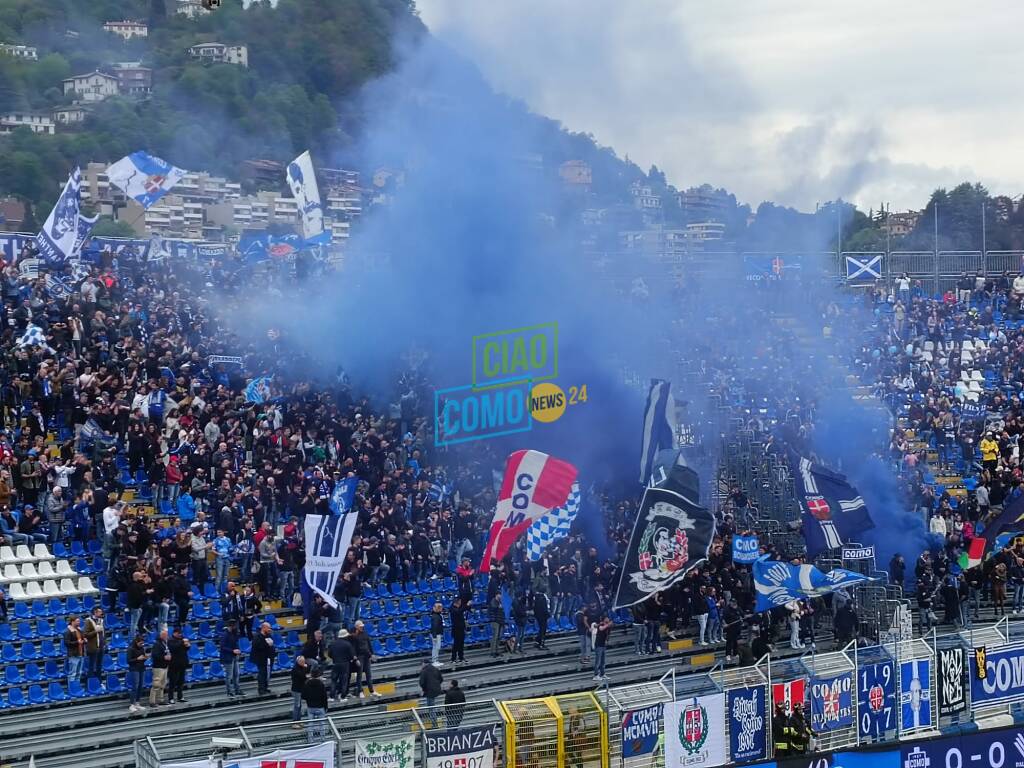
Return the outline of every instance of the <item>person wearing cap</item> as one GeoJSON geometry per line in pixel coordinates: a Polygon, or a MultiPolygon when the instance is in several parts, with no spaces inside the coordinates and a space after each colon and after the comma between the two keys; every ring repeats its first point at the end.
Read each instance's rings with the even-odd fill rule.
{"type": "Polygon", "coordinates": [[[229,620],[221,636],[219,647],[220,660],[225,672],[224,677],[228,698],[245,697],[239,685],[239,668],[241,653],[239,646],[239,637],[236,620],[229,620]]]}
{"type": "Polygon", "coordinates": [[[325,740],[325,732],[324,721],[326,717],[329,700],[327,688],[322,678],[322,668],[318,665],[312,667],[309,679],[304,683],[302,697],[307,707],[307,717],[310,722],[307,738],[310,744],[320,743],[325,740]]]}
{"type": "Polygon", "coordinates": [[[336,701],[341,701],[349,696],[352,664],[355,660],[355,650],[349,638],[349,633],[346,629],[342,628],[335,639],[329,645],[328,652],[332,665],[332,677],[331,692],[336,701]]]}
{"type": "Polygon", "coordinates": [[[42,519],[32,504],[25,504],[18,523],[18,532],[27,537],[34,543],[45,543],[47,540],[47,535],[42,529],[42,519]]]}
{"type": "Polygon", "coordinates": [[[167,680],[167,704],[185,702],[184,693],[185,681],[190,662],[188,655],[190,647],[190,640],[184,637],[182,628],[180,624],[174,628],[172,636],[168,641],[168,646],[171,658],[168,665],[167,680]]]}
{"type": "Polygon", "coordinates": [[[303,692],[306,682],[310,676],[311,669],[304,656],[298,654],[290,674],[290,687],[292,703],[292,729],[301,731],[303,692]]]}
{"type": "Polygon", "coordinates": [[[365,676],[366,686],[371,696],[380,698],[380,694],[375,691],[373,686],[371,665],[372,659],[372,648],[371,639],[366,631],[363,620],[356,620],[354,630],[350,636],[358,664],[356,671],[356,685],[361,699],[367,698],[362,689],[362,681],[365,676]]]}

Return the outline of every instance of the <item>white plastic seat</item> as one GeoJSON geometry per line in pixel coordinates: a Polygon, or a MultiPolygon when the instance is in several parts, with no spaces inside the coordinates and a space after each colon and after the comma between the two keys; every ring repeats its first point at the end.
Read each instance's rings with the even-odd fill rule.
{"type": "Polygon", "coordinates": [[[81,577],[78,582],[78,593],[83,594],[93,593],[100,591],[92,583],[90,577],[81,577]]]}
{"type": "Polygon", "coordinates": [[[978,402],[980,395],[977,391],[968,391],[965,395],[966,399],[971,402],[978,402]]]}
{"type": "Polygon", "coordinates": [[[53,578],[57,576],[56,572],[51,561],[45,560],[39,563],[37,567],[37,573],[40,578],[53,578]]]}
{"type": "Polygon", "coordinates": [[[43,583],[43,592],[46,597],[58,597],[62,594],[55,580],[49,579],[43,583]]]}
{"type": "Polygon", "coordinates": [[[65,578],[60,581],[59,594],[62,596],[69,596],[78,594],[78,590],[70,578],[65,578]]]}
{"type": "Polygon", "coordinates": [[[21,579],[25,581],[36,579],[39,575],[34,562],[25,562],[21,568],[21,579]]]}
{"type": "Polygon", "coordinates": [[[922,359],[928,362],[932,362],[933,360],[932,352],[926,351],[922,353],[922,359]]]}
{"type": "Polygon", "coordinates": [[[0,546],[0,564],[4,564],[18,562],[18,560],[12,547],[4,545],[6,546],[0,546]]]}
{"type": "Polygon", "coordinates": [[[27,599],[42,599],[44,596],[43,589],[38,581],[28,581],[25,586],[25,592],[27,599]]]}
{"type": "Polygon", "coordinates": [[[17,562],[30,562],[34,560],[31,552],[28,546],[24,544],[16,546],[15,554],[17,562]]]}
{"type": "Polygon", "coordinates": [[[966,382],[970,382],[971,378],[969,372],[965,370],[961,370],[960,380],[966,382]]]}
{"type": "Polygon", "coordinates": [[[962,348],[969,351],[974,349],[974,345],[972,339],[968,338],[963,341],[962,348]]]}
{"type": "Polygon", "coordinates": [[[973,357],[971,352],[965,350],[961,352],[960,359],[962,363],[969,363],[973,362],[973,357]]]}
{"type": "Polygon", "coordinates": [[[12,600],[19,601],[28,599],[28,598],[23,585],[19,582],[11,584],[8,591],[9,596],[12,600]]]}
{"type": "Polygon", "coordinates": [[[68,560],[57,560],[56,575],[61,577],[66,576],[72,577],[77,575],[68,560]]]}
{"type": "Polygon", "coordinates": [[[981,371],[977,370],[973,370],[971,374],[971,380],[975,382],[984,382],[984,377],[981,371]]]}
{"type": "Polygon", "coordinates": [[[935,343],[929,340],[924,342],[924,350],[930,352],[935,350],[935,343]]]}
{"type": "Polygon", "coordinates": [[[980,383],[976,381],[971,381],[970,383],[969,390],[972,392],[979,393],[983,391],[980,383]]]}
{"type": "Polygon", "coordinates": [[[34,559],[38,561],[51,560],[55,559],[45,543],[37,543],[34,548],[33,553],[34,559]]]}
{"type": "Polygon", "coordinates": [[[8,583],[21,581],[22,579],[19,567],[15,564],[9,563],[4,566],[3,575],[0,581],[8,583]]]}

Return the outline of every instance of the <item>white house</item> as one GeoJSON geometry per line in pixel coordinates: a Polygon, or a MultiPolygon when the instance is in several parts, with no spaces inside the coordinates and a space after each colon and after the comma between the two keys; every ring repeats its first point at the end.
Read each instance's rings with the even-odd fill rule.
{"type": "Polygon", "coordinates": [[[79,124],[84,121],[88,111],[83,105],[78,104],[74,104],[69,106],[55,108],[52,112],[53,121],[57,124],[68,125],[79,124]]]}
{"type": "Polygon", "coordinates": [[[217,42],[209,42],[195,45],[189,48],[189,52],[192,57],[206,62],[236,64],[244,67],[248,67],[247,46],[242,45],[232,46],[217,42]]]}
{"type": "Polygon", "coordinates": [[[38,60],[38,52],[36,47],[23,45],[9,44],[0,44],[0,55],[5,55],[30,60],[38,60]]]}
{"type": "Polygon", "coordinates": [[[53,120],[49,115],[27,112],[13,112],[0,115],[0,133],[11,133],[16,129],[23,126],[29,127],[33,132],[51,135],[55,133],[55,125],[53,120]]]}
{"type": "Polygon", "coordinates": [[[124,20],[125,21],[108,21],[103,24],[103,29],[121,37],[126,41],[136,37],[144,38],[148,37],[148,26],[144,22],[124,20]]]}
{"type": "Polygon", "coordinates": [[[64,95],[74,95],[77,100],[85,102],[97,102],[119,93],[119,78],[97,71],[90,73],[71,77],[63,80],[64,95]]]}

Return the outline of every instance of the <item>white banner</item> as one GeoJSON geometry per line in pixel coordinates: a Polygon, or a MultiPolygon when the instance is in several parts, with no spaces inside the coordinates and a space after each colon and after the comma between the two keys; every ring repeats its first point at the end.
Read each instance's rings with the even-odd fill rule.
{"type": "Polygon", "coordinates": [[[323,234],[323,214],[320,197],[310,154],[307,150],[288,165],[286,173],[289,187],[297,202],[303,237],[308,240],[323,234]]]}
{"type": "Polygon", "coordinates": [[[494,768],[494,751],[497,741],[493,725],[473,728],[451,729],[435,732],[425,731],[425,746],[426,768],[494,768]]]}
{"type": "Polygon", "coordinates": [[[225,759],[213,758],[183,763],[162,763],[160,768],[233,768],[265,768],[269,766],[276,768],[335,768],[335,743],[325,743],[311,747],[289,750],[281,750],[255,757],[236,759],[225,759]]]}
{"type": "Polygon", "coordinates": [[[415,746],[415,737],[410,736],[399,739],[391,740],[355,740],[355,768],[412,768],[414,760],[415,746]]]}
{"type": "Polygon", "coordinates": [[[358,514],[353,510],[343,515],[306,515],[304,528],[306,551],[306,559],[303,571],[304,579],[311,589],[322,596],[333,607],[337,607],[338,603],[333,595],[334,589],[352,539],[358,514]]]}
{"type": "Polygon", "coordinates": [[[72,172],[61,194],[36,239],[36,245],[43,260],[50,262],[63,262],[73,255],[77,237],[80,205],[81,170],[76,166],[72,172]]]}
{"type": "Polygon", "coordinates": [[[665,768],[695,768],[725,765],[726,759],[725,720],[723,716],[725,709],[725,694],[718,693],[664,704],[665,762],[665,768]]]}

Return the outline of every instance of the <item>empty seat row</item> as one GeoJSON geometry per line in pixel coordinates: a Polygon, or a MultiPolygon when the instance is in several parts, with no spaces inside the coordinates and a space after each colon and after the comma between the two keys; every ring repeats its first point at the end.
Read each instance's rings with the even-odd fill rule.
{"type": "Polygon", "coordinates": [[[21,564],[9,563],[5,565],[0,573],[0,584],[67,577],[74,577],[79,575],[72,567],[71,563],[67,560],[44,560],[37,563],[33,562],[26,562],[21,564]]]}
{"type": "Polygon", "coordinates": [[[28,545],[24,544],[18,545],[13,548],[10,546],[0,546],[0,564],[15,563],[37,562],[56,559],[45,543],[37,543],[31,550],[28,545]]]}
{"type": "Polygon", "coordinates": [[[99,591],[93,584],[89,577],[80,577],[76,584],[73,578],[62,578],[59,584],[54,580],[47,580],[43,582],[33,581],[25,583],[15,582],[9,585],[9,596],[12,600],[17,601],[95,594],[99,591]]]}

